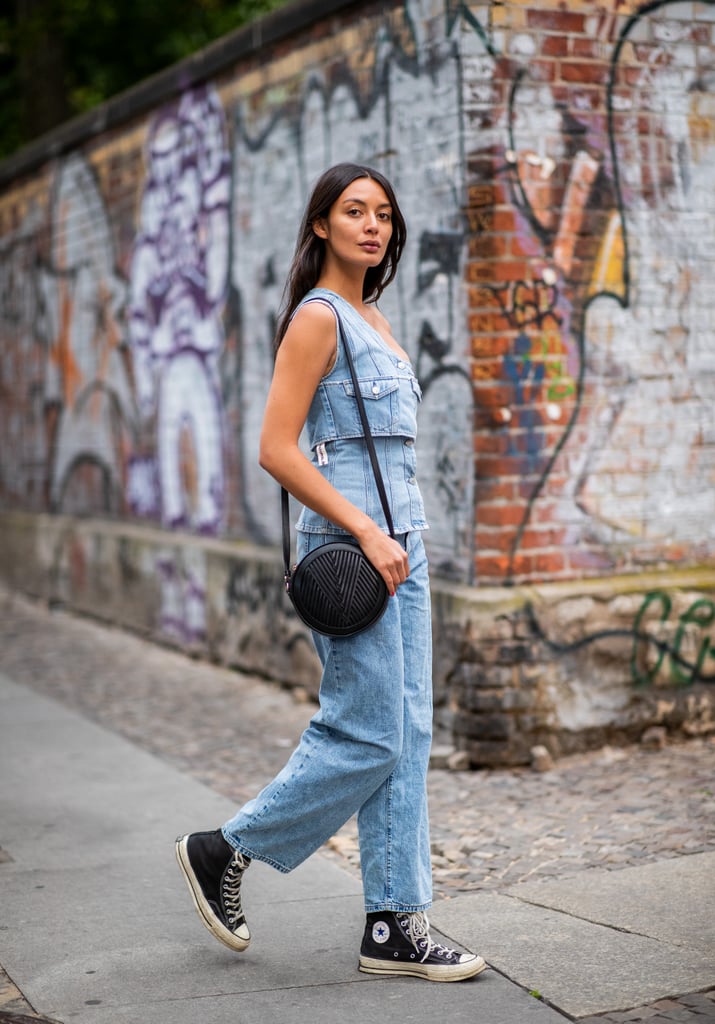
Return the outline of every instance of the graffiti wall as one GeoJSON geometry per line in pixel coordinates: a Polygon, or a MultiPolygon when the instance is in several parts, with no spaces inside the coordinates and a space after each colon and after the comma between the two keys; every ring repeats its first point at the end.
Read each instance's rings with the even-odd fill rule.
{"type": "MultiPolygon", "coordinates": [[[[715,260],[715,3],[697,2],[534,4],[405,0],[401,3],[346,7],[266,48],[230,62],[213,79],[173,89],[159,105],[15,176],[0,193],[0,502],[3,508],[103,516],[206,536],[278,544],[278,491],[257,463],[258,436],[272,366],[272,336],[304,201],[318,173],[346,158],[376,165],[393,180],[407,220],[410,238],[397,279],[380,304],[414,363],[424,395],[419,418],[419,474],[431,528],[426,538],[436,576],[479,585],[593,576],[712,561],[715,554],[715,322],[710,299],[715,260]]],[[[157,555],[167,628],[178,634],[202,634],[204,592],[201,574],[181,572],[157,555]]]]}
{"type": "Polygon", "coordinates": [[[484,64],[485,86],[471,112],[493,127],[495,107],[501,112],[498,129],[467,155],[472,170],[469,213],[475,259],[468,265],[478,413],[477,565],[485,576],[514,579],[605,574],[713,557],[713,477],[714,321],[707,295],[713,267],[709,238],[715,204],[713,73],[713,5],[653,2],[626,13],[620,4],[593,10],[571,6],[563,17],[542,8],[528,11],[504,48],[484,64]]]}

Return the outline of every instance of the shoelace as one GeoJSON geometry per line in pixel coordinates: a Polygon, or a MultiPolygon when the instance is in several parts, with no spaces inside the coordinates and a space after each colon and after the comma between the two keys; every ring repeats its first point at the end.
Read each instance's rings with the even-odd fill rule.
{"type": "Polygon", "coordinates": [[[238,851],[235,851],[223,877],[222,888],[222,899],[228,922],[231,927],[245,919],[242,911],[241,890],[242,874],[251,862],[238,851]]]}
{"type": "Polygon", "coordinates": [[[439,956],[448,959],[460,957],[457,951],[433,941],[429,931],[429,922],[426,914],[421,911],[404,915],[399,921],[407,930],[409,939],[419,954],[424,949],[424,954],[421,958],[421,962],[425,962],[433,951],[439,956]]]}

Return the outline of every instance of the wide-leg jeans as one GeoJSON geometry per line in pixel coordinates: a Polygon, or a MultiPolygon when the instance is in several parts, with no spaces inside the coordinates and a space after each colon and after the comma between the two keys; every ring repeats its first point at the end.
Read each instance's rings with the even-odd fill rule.
{"type": "MultiPolygon", "coordinates": [[[[283,770],[222,828],[229,845],[284,872],[292,871],[357,812],[365,910],[421,911],[431,906],[432,888],[426,781],[432,730],[431,620],[428,569],[421,533],[415,532],[398,538],[407,546],[411,574],[388,602],[388,609],[377,624],[355,637],[335,638],[312,634],[323,667],[319,708],[283,770]]],[[[299,533],[298,558],[334,535],[299,533]]]]}

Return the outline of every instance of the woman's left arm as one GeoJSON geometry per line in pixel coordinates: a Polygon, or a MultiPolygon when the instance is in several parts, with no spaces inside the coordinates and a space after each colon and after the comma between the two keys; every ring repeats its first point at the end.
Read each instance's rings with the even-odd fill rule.
{"type": "Polygon", "coordinates": [[[261,466],[302,503],[356,538],[366,555],[383,577],[391,593],[409,576],[409,562],[403,547],[386,534],[370,517],[341,494],[301,451],[298,441],[317,387],[335,355],[336,341],[336,323],[332,312],[321,303],[311,303],[301,308],[294,318],[278,350],[264,416],[259,459],[261,466]]]}

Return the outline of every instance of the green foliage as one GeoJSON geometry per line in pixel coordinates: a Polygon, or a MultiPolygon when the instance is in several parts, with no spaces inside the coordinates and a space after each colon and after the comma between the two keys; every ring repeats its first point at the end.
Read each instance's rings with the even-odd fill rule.
{"type": "Polygon", "coordinates": [[[15,75],[15,62],[12,50],[12,25],[10,17],[6,15],[0,15],[0,153],[4,154],[12,151],[22,143],[23,139],[18,114],[17,82],[15,75]]]}
{"type": "Polygon", "coordinates": [[[14,12],[0,15],[0,158],[69,117],[85,111],[152,74],[185,57],[223,35],[286,3],[286,0],[15,0],[14,12]]]}

